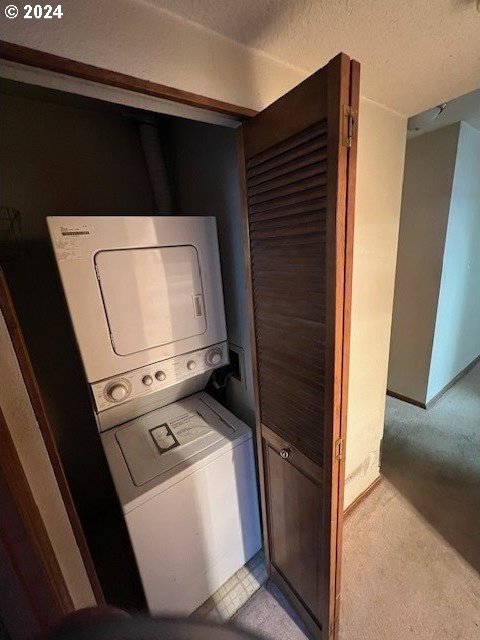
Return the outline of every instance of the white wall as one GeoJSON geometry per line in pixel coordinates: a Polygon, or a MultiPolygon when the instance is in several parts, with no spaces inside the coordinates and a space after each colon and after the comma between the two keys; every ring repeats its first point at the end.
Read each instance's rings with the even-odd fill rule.
{"type": "Polygon", "coordinates": [[[461,123],[458,140],[458,144],[443,262],[427,394],[427,402],[443,389],[451,380],[468,366],[480,353],[480,132],[465,123],[461,123]]]}
{"type": "Polygon", "coordinates": [[[379,475],[379,451],[383,433],[386,384],[396,258],[406,135],[406,121],[404,117],[369,100],[362,99],[360,103],[353,266],[352,317],[349,386],[346,462],[345,506],[351,504],[379,475]]]}
{"type": "Polygon", "coordinates": [[[76,608],[95,605],[96,601],[63,502],[49,457],[37,422],[28,395],[3,315],[0,312],[0,351],[2,355],[2,363],[0,369],[0,405],[34,498],[44,523],[61,570],[76,608]]]}
{"type": "Polygon", "coordinates": [[[454,174],[459,128],[459,123],[455,124],[409,139],[407,143],[398,250],[388,381],[388,390],[422,403],[426,402],[429,371],[444,249],[454,174]]]}

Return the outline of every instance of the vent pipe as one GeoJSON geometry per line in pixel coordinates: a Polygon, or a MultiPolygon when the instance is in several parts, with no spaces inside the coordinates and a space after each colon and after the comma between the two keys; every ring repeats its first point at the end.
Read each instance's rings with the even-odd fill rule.
{"type": "Polygon", "coordinates": [[[155,119],[146,116],[137,120],[141,142],[145,158],[151,186],[154,198],[156,213],[160,215],[168,215],[172,213],[172,197],[163,153],[158,128],[155,119]]]}

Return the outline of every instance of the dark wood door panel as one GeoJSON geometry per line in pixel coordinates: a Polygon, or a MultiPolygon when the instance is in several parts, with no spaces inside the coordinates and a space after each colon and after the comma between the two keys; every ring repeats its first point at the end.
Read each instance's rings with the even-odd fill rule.
{"type": "Polygon", "coordinates": [[[338,634],[339,554],[341,536],[343,459],[337,455],[337,440],[345,435],[346,397],[346,368],[348,364],[348,328],[351,264],[354,162],[356,141],[351,118],[358,106],[358,83],[351,85],[353,67],[358,78],[358,66],[342,53],[322,69],[242,126],[241,146],[245,162],[245,180],[247,251],[255,387],[256,421],[267,566],[271,577],[284,590],[315,638],[329,640],[338,634]]]}
{"type": "Polygon", "coordinates": [[[320,584],[318,579],[321,559],[321,550],[318,543],[322,504],[321,495],[321,468],[313,464],[297,450],[267,429],[263,428],[264,456],[266,471],[266,489],[269,503],[270,553],[271,561],[290,587],[305,604],[318,622],[322,616],[318,606],[321,601],[318,591],[320,584]],[[281,451],[289,453],[287,458],[282,457],[281,451]]]}
{"type": "MultiPolygon", "coordinates": [[[[328,79],[324,69],[321,69],[308,78],[257,115],[248,122],[248,126],[244,128],[244,146],[247,159],[259,155],[256,164],[263,162],[273,156],[289,150],[288,139],[301,132],[298,142],[304,142],[312,134],[310,127],[319,125],[319,113],[326,115],[328,95],[327,89],[328,79]]],[[[314,135],[322,133],[322,126],[314,131],[314,135]]]]}
{"type": "Polygon", "coordinates": [[[262,422],[320,465],[323,455],[323,416],[325,363],[326,269],[326,200],[318,198],[318,192],[325,188],[328,179],[326,154],[327,136],[327,124],[323,120],[267,148],[247,160],[247,185],[254,313],[257,351],[260,415],[262,422]],[[309,152],[301,156],[306,147],[309,152]]]}

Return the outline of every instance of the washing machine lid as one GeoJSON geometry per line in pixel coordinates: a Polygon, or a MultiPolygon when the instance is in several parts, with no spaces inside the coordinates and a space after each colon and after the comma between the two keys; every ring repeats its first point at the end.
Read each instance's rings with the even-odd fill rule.
{"type": "Polygon", "coordinates": [[[135,486],[139,487],[164,474],[176,466],[184,463],[201,452],[205,451],[222,440],[235,439],[237,430],[222,418],[198,396],[193,396],[146,414],[129,422],[116,430],[115,436],[135,486]]]}
{"type": "Polygon", "coordinates": [[[95,256],[95,263],[113,349],[117,355],[126,356],[204,334],[207,328],[204,306],[204,300],[198,253],[193,245],[172,246],[99,251],[95,256]]]}

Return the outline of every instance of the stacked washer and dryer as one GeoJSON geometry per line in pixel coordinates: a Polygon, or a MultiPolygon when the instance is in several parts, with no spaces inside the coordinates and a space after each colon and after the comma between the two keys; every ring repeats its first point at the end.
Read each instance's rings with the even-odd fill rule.
{"type": "Polygon", "coordinates": [[[98,430],[127,525],[150,612],[189,615],[260,549],[261,543],[252,430],[203,391],[214,369],[228,364],[228,348],[215,217],[48,217],[49,231],[91,395],[98,430]]]}

